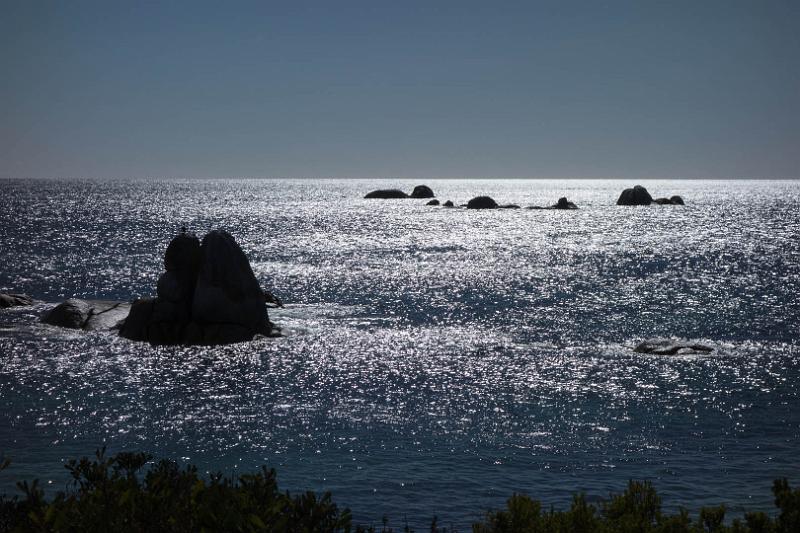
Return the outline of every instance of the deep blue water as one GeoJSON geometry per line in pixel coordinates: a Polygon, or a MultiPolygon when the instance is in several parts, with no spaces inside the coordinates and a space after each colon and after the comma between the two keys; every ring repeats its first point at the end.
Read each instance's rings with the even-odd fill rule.
{"type": "Polygon", "coordinates": [[[395,523],[424,527],[433,515],[462,528],[517,490],[564,508],[576,489],[594,498],[623,489],[628,479],[651,479],[668,504],[693,508],[726,502],[734,512],[772,507],[771,480],[781,475],[800,485],[800,352],[797,339],[800,322],[800,183],[788,181],[643,181],[654,196],[683,195],[687,206],[615,207],[618,193],[632,181],[428,181],[440,199],[462,203],[479,194],[490,194],[501,203],[548,205],[566,195],[582,208],[573,212],[524,210],[473,211],[427,207],[424,200],[363,200],[365,191],[394,185],[410,190],[418,181],[231,180],[209,181],[0,181],[0,291],[26,292],[47,303],[0,313],[0,450],[14,465],[0,476],[0,491],[12,492],[15,479],[38,477],[61,489],[67,480],[61,462],[107,444],[110,450],[135,449],[195,463],[207,470],[250,471],[263,464],[277,468],[282,488],[331,490],[337,503],[351,507],[358,522],[377,524],[385,513],[395,523]],[[231,232],[251,259],[257,278],[289,304],[269,316],[285,330],[286,337],[217,348],[150,347],[99,333],[70,332],[36,323],[41,312],[70,296],[127,300],[154,293],[166,244],[183,222],[199,235],[218,226],[231,232]],[[716,350],[708,356],[651,356],[630,350],[640,339],[657,336],[679,337],[711,344],[716,350]]]}

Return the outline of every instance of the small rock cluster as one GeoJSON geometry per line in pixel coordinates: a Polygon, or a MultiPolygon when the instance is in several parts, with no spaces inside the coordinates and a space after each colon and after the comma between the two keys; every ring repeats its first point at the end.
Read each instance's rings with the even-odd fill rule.
{"type": "Polygon", "coordinates": [[[661,205],[685,205],[683,199],[677,195],[672,196],[669,198],[661,198],[653,199],[647,189],[639,185],[637,185],[632,188],[624,189],[617,201],[617,205],[632,206],[636,206],[640,205],[645,206],[654,203],[661,205]]]}
{"type": "Polygon", "coordinates": [[[419,199],[434,198],[435,195],[430,187],[423,185],[419,185],[415,187],[410,195],[399,189],[383,189],[372,191],[366,194],[364,198],[367,199],[397,199],[412,198],[419,199]]]}

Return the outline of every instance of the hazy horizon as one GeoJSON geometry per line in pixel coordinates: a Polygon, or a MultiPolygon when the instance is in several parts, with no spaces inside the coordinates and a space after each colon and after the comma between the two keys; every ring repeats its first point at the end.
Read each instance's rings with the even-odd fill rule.
{"type": "Polygon", "coordinates": [[[800,177],[800,35],[800,5],[789,2],[712,1],[645,5],[634,2],[512,2],[501,7],[475,2],[411,2],[395,5],[364,2],[238,3],[235,8],[206,2],[171,2],[167,5],[132,5],[87,1],[74,3],[7,1],[0,17],[0,67],[7,75],[0,89],[0,178],[264,178],[523,179],[791,179],[800,177]]]}

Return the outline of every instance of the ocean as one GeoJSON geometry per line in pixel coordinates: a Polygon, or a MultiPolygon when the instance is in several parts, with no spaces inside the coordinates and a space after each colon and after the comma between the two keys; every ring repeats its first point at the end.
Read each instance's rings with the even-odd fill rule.
{"type": "Polygon", "coordinates": [[[433,516],[462,530],[517,491],[565,509],[573,492],[584,491],[591,502],[624,489],[629,479],[651,480],[669,508],[726,503],[732,514],[772,508],[771,482],[778,476],[800,484],[800,297],[800,181],[639,181],[655,196],[682,195],[686,206],[616,207],[619,192],[637,182],[612,180],[307,180],[0,180],[0,292],[25,292],[44,303],[0,312],[0,453],[13,462],[0,476],[0,492],[15,494],[16,480],[37,478],[53,491],[69,485],[63,462],[106,446],[109,451],[139,450],[229,474],[252,471],[261,465],[276,468],[281,489],[331,491],[338,505],[351,507],[356,522],[425,528],[433,516]],[[218,347],[152,347],[108,334],[63,330],[37,322],[44,310],[69,297],[128,300],[154,294],[166,246],[183,224],[199,235],[219,227],[230,232],[248,256],[258,280],[287,304],[269,313],[285,337],[218,347]],[[397,187],[407,191],[422,183],[457,204],[486,193],[502,204],[549,205],[564,195],[581,207],[576,211],[511,209],[480,211],[425,206],[426,200],[366,200],[362,196],[371,189],[397,187]],[[709,355],[661,356],[636,353],[631,349],[641,340],[655,337],[688,339],[714,347],[709,355]]]}

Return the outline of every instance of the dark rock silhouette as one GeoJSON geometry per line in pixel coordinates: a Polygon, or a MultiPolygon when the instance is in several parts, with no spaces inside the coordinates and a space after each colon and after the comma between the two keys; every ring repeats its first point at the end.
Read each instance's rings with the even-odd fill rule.
{"type": "Polygon", "coordinates": [[[51,309],[42,319],[43,323],[66,328],[94,331],[110,330],[120,328],[131,308],[131,304],[124,302],[97,300],[69,299],[51,309]]]}
{"type": "Polygon", "coordinates": [[[439,200],[433,199],[426,203],[427,206],[436,206],[440,205],[440,204],[439,200]]]}
{"type": "Polygon", "coordinates": [[[230,234],[220,229],[207,233],[201,244],[195,235],[181,233],[172,240],[165,255],[165,272],[158,281],[157,298],[143,298],[133,302],[127,319],[121,329],[120,335],[129,339],[157,344],[217,345],[251,340],[256,334],[271,335],[277,334],[269,320],[265,303],[270,300],[282,306],[281,302],[270,293],[261,289],[246,256],[230,234]]]}
{"type": "Polygon", "coordinates": [[[650,205],[653,201],[652,197],[646,189],[639,185],[634,186],[636,187],[625,189],[622,193],[617,201],[617,205],[633,206],[636,205],[650,205]]]}
{"type": "Polygon", "coordinates": [[[653,200],[654,203],[661,205],[685,205],[682,198],[676,195],[669,198],[663,197],[665,198],[658,198],[653,200]]]}
{"type": "Polygon", "coordinates": [[[252,271],[247,257],[229,233],[220,230],[207,233],[202,242],[203,256],[197,279],[192,307],[192,318],[194,322],[209,323],[234,324],[243,326],[257,333],[264,333],[269,323],[262,290],[252,271]]]}
{"type": "Polygon", "coordinates": [[[560,197],[556,204],[547,207],[537,206],[530,206],[526,209],[530,209],[565,210],[573,210],[578,209],[577,205],[570,201],[565,197],[560,197]]]}
{"type": "Polygon", "coordinates": [[[432,198],[435,196],[434,193],[430,187],[423,185],[417,185],[413,190],[410,196],[412,198],[423,199],[428,198],[432,198]]]}
{"type": "Polygon", "coordinates": [[[495,200],[488,196],[479,196],[471,199],[465,206],[469,209],[495,209],[499,207],[495,200]]]}
{"type": "Polygon", "coordinates": [[[571,210],[578,209],[577,205],[570,201],[565,197],[560,197],[557,203],[551,206],[552,209],[556,209],[571,210]]]}
{"type": "Polygon", "coordinates": [[[30,296],[23,294],[10,293],[6,294],[4,293],[0,293],[0,308],[6,308],[22,306],[29,306],[33,304],[33,300],[30,296]]]}
{"type": "Polygon", "coordinates": [[[372,191],[368,193],[363,197],[366,199],[395,199],[408,198],[408,195],[404,192],[400,190],[396,189],[385,189],[379,190],[372,191]]]}
{"type": "Polygon", "coordinates": [[[448,200],[442,204],[444,208],[445,207],[454,207],[454,203],[450,200],[448,200]]]}
{"type": "Polygon", "coordinates": [[[712,352],[713,348],[705,345],[694,343],[690,343],[667,339],[655,339],[653,340],[647,340],[641,343],[634,348],[634,352],[641,353],[659,355],[677,355],[706,354],[712,352]]]}

